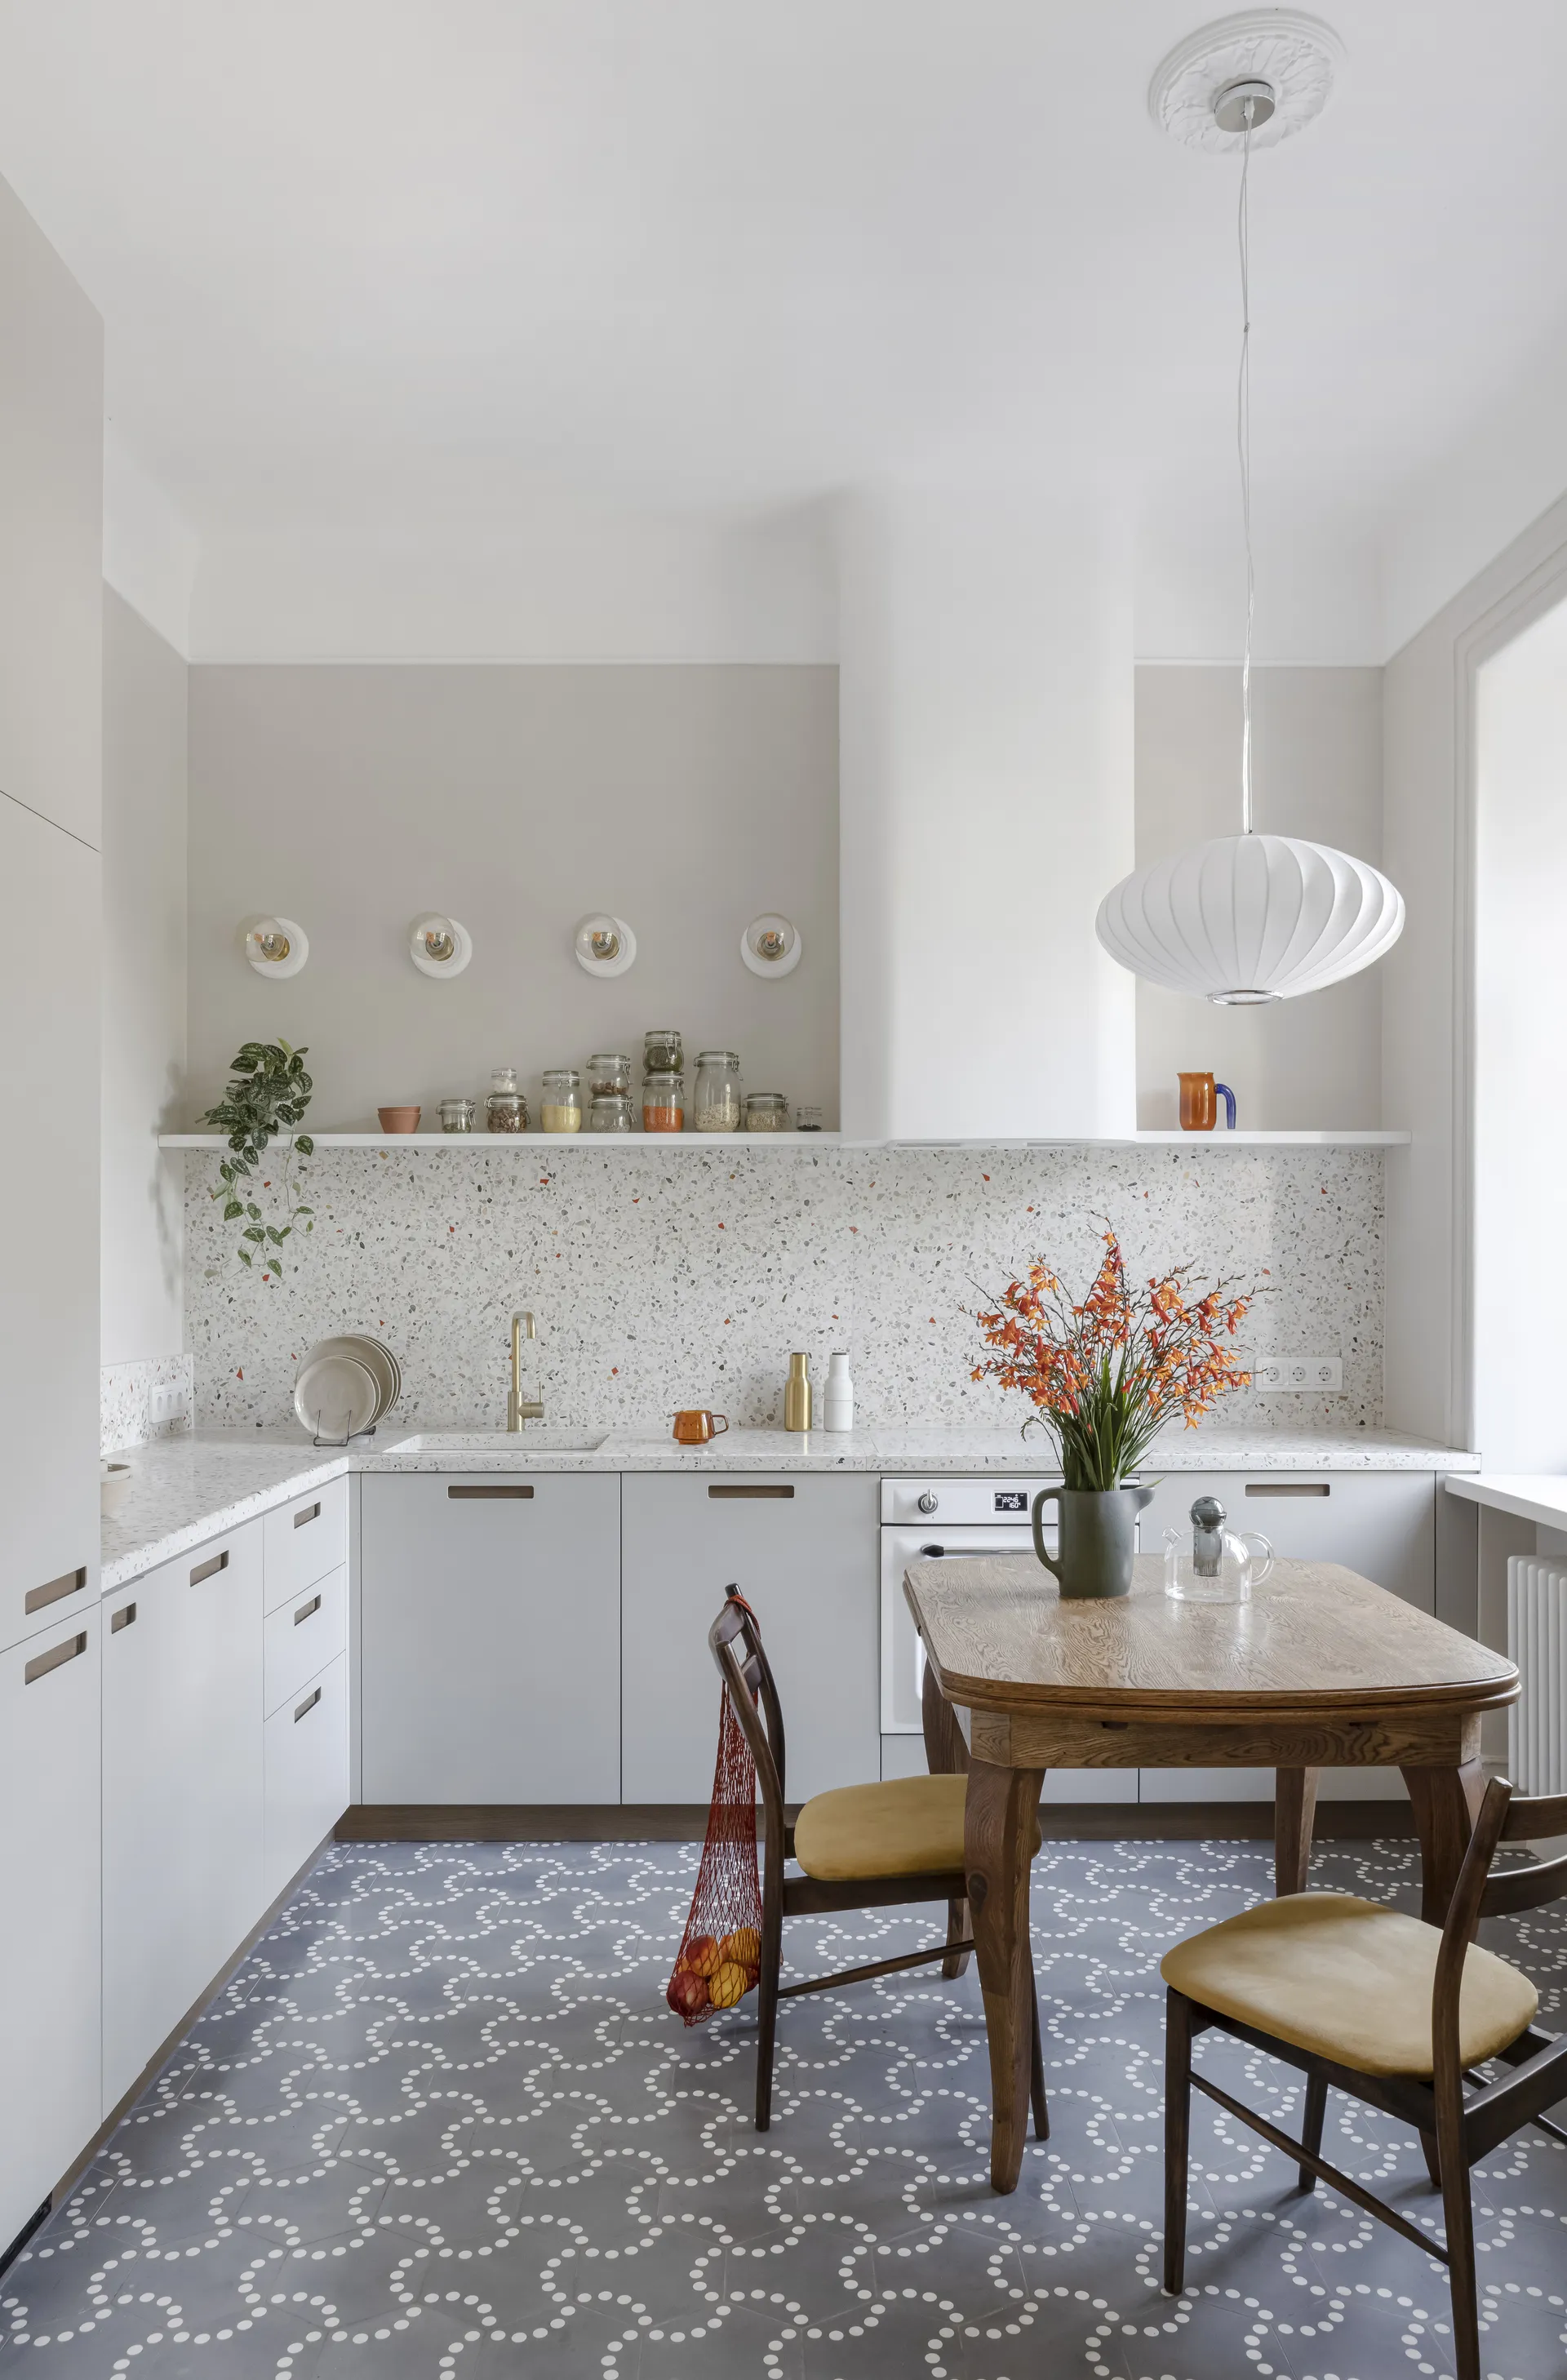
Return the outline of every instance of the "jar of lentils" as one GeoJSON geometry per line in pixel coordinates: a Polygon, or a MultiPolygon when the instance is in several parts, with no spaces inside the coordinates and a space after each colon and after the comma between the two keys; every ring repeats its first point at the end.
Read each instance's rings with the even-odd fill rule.
{"type": "Polygon", "coordinates": [[[643,1087],[643,1130],[650,1133],[678,1133],[684,1130],[685,1115],[684,1084],[682,1075],[672,1071],[656,1071],[646,1075],[643,1087]]]}

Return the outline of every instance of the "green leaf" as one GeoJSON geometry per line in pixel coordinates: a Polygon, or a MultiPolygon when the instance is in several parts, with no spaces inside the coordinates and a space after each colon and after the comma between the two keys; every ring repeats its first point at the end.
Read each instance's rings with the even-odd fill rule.
{"type": "MultiPolygon", "coordinates": [[[[229,1221],[237,1219],[245,1212],[243,1204],[237,1199],[231,1197],[225,1206],[224,1214],[224,1221],[229,1221]]],[[[214,1196],[222,1194],[214,1193],[214,1196]]]]}
{"type": "Polygon", "coordinates": [[[314,1153],[314,1139],[309,1135],[300,1135],[295,1144],[298,1155],[309,1157],[314,1153]]]}
{"type": "Polygon", "coordinates": [[[243,1239],[253,1244],[264,1244],[266,1239],[266,1232],[264,1228],[257,1225],[247,1226],[242,1235],[243,1239]]]}
{"type": "Polygon", "coordinates": [[[241,1262],[249,1268],[252,1265],[252,1258],[250,1253],[245,1248],[241,1247],[236,1251],[241,1262]]]}
{"type": "Polygon", "coordinates": [[[286,1226],[283,1232],[273,1227],[268,1225],[266,1236],[275,1245],[281,1245],[283,1239],[285,1235],[286,1226]]]}
{"type": "Polygon", "coordinates": [[[259,1221],[261,1218],[261,1209],[255,1202],[248,1202],[246,1210],[254,1221],[259,1221]]]}

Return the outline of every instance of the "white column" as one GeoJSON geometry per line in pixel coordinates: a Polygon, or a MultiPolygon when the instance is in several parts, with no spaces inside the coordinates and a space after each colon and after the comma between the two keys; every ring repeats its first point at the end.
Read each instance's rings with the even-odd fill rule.
{"type": "Polygon", "coordinates": [[[1135,985],[1098,947],[1093,920],[1102,893],[1134,865],[1132,581],[1126,540],[1085,505],[987,491],[853,493],[840,506],[842,1090],[844,1135],[862,1138],[1026,1137],[1129,1132],[1135,1123],[1135,985]]]}

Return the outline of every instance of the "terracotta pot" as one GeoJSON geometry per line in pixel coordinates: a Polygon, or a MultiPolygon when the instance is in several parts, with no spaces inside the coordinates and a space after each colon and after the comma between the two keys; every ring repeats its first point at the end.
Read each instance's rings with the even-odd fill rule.
{"type": "Polygon", "coordinates": [[[418,1106],[388,1106],[378,1109],[378,1116],[383,1131],[388,1134],[415,1134],[419,1129],[421,1109],[418,1106]]]}

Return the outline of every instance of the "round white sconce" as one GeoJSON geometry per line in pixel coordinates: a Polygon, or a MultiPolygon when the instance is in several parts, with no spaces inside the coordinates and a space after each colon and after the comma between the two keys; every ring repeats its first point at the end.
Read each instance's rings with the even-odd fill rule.
{"type": "Polygon", "coordinates": [[[592,976],[613,977],[626,973],[637,957],[637,941],[633,930],[624,920],[606,913],[596,913],[583,918],[576,929],[573,946],[578,964],[592,976]]]}
{"type": "Polygon", "coordinates": [[[409,956],[418,970],[435,979],[448,978],[462,973],[472,957],[472,940],[466,929],[455,919],[436,913],[419,917],[410,928],[409,956]]]}
{"type": "Polygon", "coordinates": [[[768,914],[753,919],[745,929],[740,940],[740,953],[747,967],[759,977],[777,978],[789,974],[798,965],[804,943],[798,929],[783,916],[768,914]]]}
{"type": "Polygon", "coordinates": [[[309,953],[309,941],[304,930],[297,922],[281,917],[264,917],[249,920],[240,928],[241,941],[247,961],[259,975],[275,979],[294,976],[305,965],[309,953]]]}

